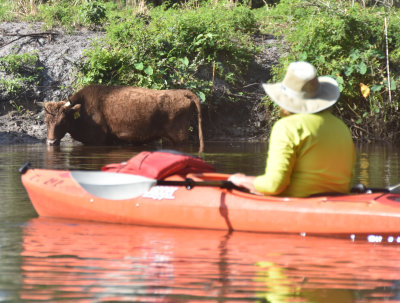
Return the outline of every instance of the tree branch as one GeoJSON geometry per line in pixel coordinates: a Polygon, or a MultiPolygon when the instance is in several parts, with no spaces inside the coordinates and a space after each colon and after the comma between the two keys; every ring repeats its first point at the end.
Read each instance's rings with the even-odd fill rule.
{"type": "Polygon", "coordinates": [[[18,37],[4,44],[0,45],[0,48],[10,44],[18,40],[26,37],[37,38],[46,38],[50,41],[51,41],[54,35],[58,35],[58,33],[54,32],[42,32],[38,33],[20,34],[5,34],[3,29],[2,34],[2,36],[11,37],[18,37]]]}

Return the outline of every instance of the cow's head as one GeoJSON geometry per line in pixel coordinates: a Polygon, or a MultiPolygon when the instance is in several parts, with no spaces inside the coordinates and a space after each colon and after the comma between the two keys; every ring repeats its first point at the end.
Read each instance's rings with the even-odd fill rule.
{"type": "Polygon", "coordinates": [[[45,121],[47,128],[47,145],[59,145],[60,141],[65,135],[69,130],[70,122],[79,117],[79,113],[81,106],[80,104],[73,105],[68,101],[60,101],[58,102],[45,102],[44,106],[45,112],[45,121]]]}

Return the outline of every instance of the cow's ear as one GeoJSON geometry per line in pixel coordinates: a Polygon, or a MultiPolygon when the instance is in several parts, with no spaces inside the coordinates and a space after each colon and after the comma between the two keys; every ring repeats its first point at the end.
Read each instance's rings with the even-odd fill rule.
{"type": "Polygon", "coordinates": [[[77,104],[73,106],[72,109],[74,111],[79,111],[81,108],[81,104],[77,104]]]}
{"type": "Polygon", "coordinates": [[[72,111],[74,112],[74,118],[75,120],[79,118],[80,116],[80,112],[81,104],[77,104],[72,107],[72,111]]]}

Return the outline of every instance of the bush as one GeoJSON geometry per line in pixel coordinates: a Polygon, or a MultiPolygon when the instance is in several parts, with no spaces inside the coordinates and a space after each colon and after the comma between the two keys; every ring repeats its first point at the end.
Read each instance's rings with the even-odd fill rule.
{"type": "Polygon", "coordinates": [[[15,54],[11,54],[0,58],[0,71],[4,73],[0,80],[0,89],[9,94],[15,95],[19,93],[23,90],[28,90],[31,85],[36,84],[39,80],[40,71],[42,70],[38,63],[38,57],[36,53],[28,53],[19,55],[15,54]]]}
{"type": "Polygon", "coordinates": [[[93,24],[96,25],[100,25],[102,21],[106,20],[106,10],[104,6],[100,3],[96,1],[91,1],[86,3],[82,6],[81,13],[83,17],[85,24],[89,25],[89,26],[93,24]]]}
{"type": "Polygon", "coordinates": [[[319,1],[283,0],[268,15],[268,21],[272,23],[277,21],[281,24],[280,31],[290,46],[290,52],[281,59],[279,66],[274,68],[274,82],[281,79],[290,61],[307,60],[317,67],[319,74],[330,75],[338,81],[341,91],[341,98],[336,108],[337,113],[353,126],[355,136],[361,136],[374,139],[390,136],[394,127],[398,127],[398,110],[400,103],[397,86],[400,76],[399,72],[400,22],[398,10],[381,7],[369,7],[365,8],[357,4],[352,5],[351,1],[332,1],[325,3],[319,1]],[[390,62],[390,73],[391,101],[389,101],[389,84],[387,80],[386,59],[386,42],[384,28],[385,16],[388,22],[388,32],[387,37],[390,62]]]}
{"type": "Polygon", "coordinates": [[[110,24],[107,28],[107,37],[102,41],[98,41],[96,46],[85,53],[85,59],[81,67],[80,80],[82,85],[90,83],[120,84],[151,87],[159,89],[176,88],[188,88],[196,91],[203,100],[211,88],[212,82],[203,74],[210,74],[213,67],[219,76],[232,83],[239,83],[255,53],[255,49],[250,40],[249,34],[256,29],[256,20],[250,9],[240,5],[230,8],[220,3],[214,4],[206,3],[194,9],[186,9],[179,7],[174,7],[167,9],[163,6],[152,9],[149,14],[125,15],[121,14],[110,17],[110,24]]]}
{"type": "Polygon", "coordinates": [[[40,8],[37,16],[31,16],[37,20],[41,20],[46,23],[48,27],[61,26],[68,28],[73,28],[78,22],[77,17],[79,14],[79,7],[75,6],[70,3],[66,1],[62,1],[55,5],[42,5],[40,8]]]}
{"type": "Polygon", "coordinates": [[[98,27],[103,25],[107,18],[106,13],[107,11],[106,6],[113,8],[115,7],[114,3],[105,3],[101,0],[98,1],[94,0],[89,1],[79,0],[71,1],[73,0],[35,1],[32,8],[30,0],[9,1],[11,0],[0,0],[0,19],[4,21],[9,21],[13,19],[33,21],[32,20],[44,22],[48,28],[60,26],[68,30],[72,30],[83,26],[90,27],[98,27]]]}

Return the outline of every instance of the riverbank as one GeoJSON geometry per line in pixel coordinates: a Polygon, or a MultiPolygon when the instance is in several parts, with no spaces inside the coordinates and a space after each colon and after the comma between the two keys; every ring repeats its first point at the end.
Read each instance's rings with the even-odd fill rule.
{"type": "MultiPolygon", "coordinates": [[[[74,92],[76,76],[76,67],[80,64],[84,51],[89,48],[94,40],[102,37],[105,33],[84,29],[78,32],[68,33],[61,29],[44,30],[42,23],[10,22],[0,24],[0,58],[12,54],[37,54],[40,67],[40,81],[19,94],[15,95],[2,91],[0,97],[0,144],[10,144],[44,142],[46,137],[46,128],[44,121],[43,102],[64,100],[74,92]]],[[[271,36],[265,35],[254,37],[254,40],[262,49],[256,59],[251,65],[241,94],[235,94],[234,89],[227,83],[219,79],[215,79],[212,100],[207,100],[208,106],[203,106],[203,124],[206,140],[249,141],[261,141],[266,139],[271,122],[267,117],[263,101],[264,93],[260,84],[267,81],[270,77],[270,68],[279,61],[279,52],[275,38],[271,36]]],[[[72,142],[72,138],[63,138],[63,142],[72,142]]]]}
{"type": "MultiPolygon", "coordinates": [[[[1,20],[40,20],[46,23],[15,22],[0,23],[0,83],[0,109],[1,137],[8,138],[10,133],[15,134],[10,140],[4,139],[1,143],[8,144],[23,132],[40,141],[45,137],[41,102],[64,99],[78,89],[76,83],[110,83],[160,88],[191,88],[203,99],[203,126],[206,140],[253,141],[265,141],[277,116],[276,110],[271,104],[266,107],[261,83],[270,80],[271,67],[285,66],[291,61],[306,60],[317,66],[319,71],[336,79],[341,87],[341,99],[332,110],[348,125],[356,142],[400,142],[399,130],[398,66],[399,58],[397,50],[400,44],[398,8],[391,5],[383,16],[380,5],[369,6],[335,0],[330,7],[320,4],[304,6],[304,1],[283,1],[278,4],[254,10],[217,2],[211,5],[176,8],[172,10],[145,8],[138,10],[122,9],[108,0],[106,6],[84,1],[75,1],[75,5],[63,7],[52,2],[31,11],[15,6],[15,2],[4,0],[1,20]],[[105,29],[108,37],[93,48],[92,40],[105,36],[105,29]],[[389,21],[385,35],[381,34],[383,23],[389,21]],[[285,42],[278,40],[268,33],[283,37],[285,42]],[[338,29],[335,35],[329,34],[332,28],[338,29]],[[37,122],[39,130],[32,128],[37,122]],[[2,76],[7,70],[12,74],[2,76]],[[337,24],[347,25],[338,28],[337,24]]],[[[276,68],[273,74],[278,78],[283,78],[284,68],[276,68]]]]}

